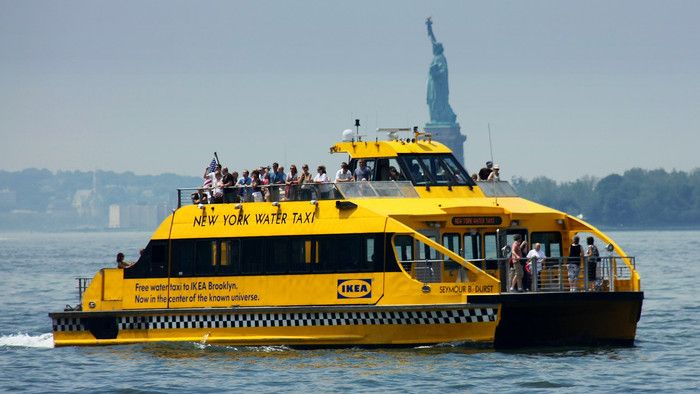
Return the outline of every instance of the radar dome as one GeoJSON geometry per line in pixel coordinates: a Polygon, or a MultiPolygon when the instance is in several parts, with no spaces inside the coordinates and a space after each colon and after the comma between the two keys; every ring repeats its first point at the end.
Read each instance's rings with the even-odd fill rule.
{"type": "Polygon", "coordinates": [[[342,141],[345,142],[349,142],[353,140],[353,130],[349,129],[347,129],[342,132],[342,141]]]}

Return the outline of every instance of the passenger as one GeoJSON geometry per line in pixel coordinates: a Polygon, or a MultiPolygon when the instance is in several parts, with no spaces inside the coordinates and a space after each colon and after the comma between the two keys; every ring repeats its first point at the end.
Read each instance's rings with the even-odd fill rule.
{"type": "Polygon", "coordinates": [[[352,173],[349,169],[348,165],[346,162],[342,162],[340,167],[341,167],[336,173],[334,182],[335,181],[336,183],[341,182],[345,182],[352,181],[353,177],[352,173]]]}
{"type": "Polygon", "coordinates": [[[400,173],[394,166],[389,166],[389,171],[388,180],[393,181],[398,181],[403,180],[403,176],[400,173]]]}
{"type": "Polygon", "coordinates": [[[577,284],[580,267],[580,261],[583,256],[583,252],[578,240],[580,240],[578,236],[574,236],[572,244],[570,246],[568,258],[568,280],[571,293],[577,291],[577,284]]]}
{"type": "Polygon", "coordinates": [[[260,173],[257,169],[252,172],[250,187],[252,201],[259,202],[263,202],[263,195],[261,186],[262,182],[260,178],[260,173]]]}
{"type": "Polygon", "coordinates": [[[219,165],[213,174],[212,179],[212,203],[223,203],[223,186],[224,188],[223,178],[220,167],[219,165]]]}
{"type": "Polygon", "coordinates": [[[286,180],[286,175],[284,171],[284,167],[283,166],[279,166],[277,171],[275,173],[274,184],[285,184],[286,180]]]}
{"type": "Polygon", "coordinates": [[[238,185],[239,173],[235,171],[231,173],[233,180],[233,184],[232,188],[233,192],[233,202],[240,202],[240,188],[236,185],[238,185]]]}
{"type": "Polygon", "coordinates": [[[418,182],[420,182],[426,180],[426,179],[423,173],[419,164],[414,162],[411,166],[411,174],[414,180],[418,182]]]}
{"type": "Polygon", "coordinates": [[[489,177],[492,172],[493,162],[491,161],[487,161],[485,167],[481,169],[480,170],[478,174],[479,180],[480,180],[484,181],[489,179],[489,177]]]}
{"type": "Polygon", "coordinates": [[[240,187],[240,197],[241,201],[252,201],[253,197],[252,196],[252,191],[250,187],[248,187],[252,184],[252,179],[249,175],[249,171],[247,169],[243,171],[242,176],[237,183],[240,187]]]}
{"type": "Polygon", "coordinates": [[[313,182],[319,185],[318,189],[321,199],[328,199],[330,196],[330,191],[333,189],[331,183],[330,185],[330,180],[326,172],[325,166],[319,165],[317,169],[317,173],[313,180],[313,182]]]}
{"type": "Polygon", "coordinates": [[[222,170],[223,194],[223,202],[230,203],[234,202],[235,195],[235,191],[233,187],[236,181],[234,178],[233,174],[229,173],[228,167],[224,167],[222,170]]]}
{"type": "Polygon", "coordinates": [[[370,169],[366,166],[366,162],[364,159],[360,159],[358,167],[355,169],[354,176],[354,180],[357,181],[370,181],[371,179],[371,173],[370,169]]]}
{"type": "Polygon", "coordinates": [[[213,184],[213,180],[210,174],[214,172],[210,173],[210,169],[208,166],[205,170],[203,177],[203,182],[202,186],[207,196],[208,201],[211,200],[211,189],[213,184]]]}
{"type": "Polygon", "coordinates": [[[307,164],[302,165],[302,172],[299,177],[299,181],[301,193],[301,200],[310,200],[311,198],[314,187],[313,186],[313,175],[309,173],[309,168],[307,164]]]}
{"type": "Polygon", "coordinates": [[[313,182],[313,175],[309,173],[309,168],[307,164],[302,165],[302,172],[300,175],[299,182],[303,184],[304,183],[309,183],[313,182]]]}
{"type": "Polygon", "coordinates": [[[204,189],[199,189],[199,190],[191,194],[191,196],[193,204],[197,205],[202,204],[208,204],[208,196],[204,189]]]}
{"type": "MultiPolygon", "coordinates": [[[[541,243],[536,243],[533,249],[529,251],[526,257],[528,261],[526,267],[525,271],[531,275],[532,280],[536,282],[538,277],[541,276],[542,271],[544,262],[546,258],[544,253],[541,249],[541,243]],[[535,268],[533,273],[533,263],[535,268]]],[[[532,289],[536,288],[532,285],[532,289]]]]}
{"type": "MultiPolygon", "coordinates": [[[[272,170],[270,173],[270,183],[273,184],[277,184],[278,182],[277,178],[279,169],[279,164],[276,162],[275,161],[272,165],[272,170]]],[[[282,175],[284,175],[283,172],[282,175]]],[[[283,182],[284,181],[280,182],[283,183],[283,182]]]]}
{"type": "Polygon", "coordinates": [[[476,182],[477,181],[479,180],[478,174],[477,173],[473,173],[471,176],[472,180],[476,182]]]}
{"type": "Polygon", "coordinates": [[[286,200],[291,200],[293,201],[297,199],[298,192],[299,176],[296,165],[290,165],[290,171],[288,175],[287,173],[286,179],[285,196],[286,200]]]}
{"type": "Polygon", "coordinates": [[[523,267],[523,287],[525,291],[530,291],[530,286],[531,276],[529,272],[524,268],[527,262],[526,257],[529,251],[529,245],[527,241],[523,239],[520,244],[521,263],[523,267]]]}
{"type": "Polygon", "coordinates": [[[263,200],[269,202],[271,201],[271,189],[269,186],[271,183],[271,176],[269,171],[265,171],[263,175],[263,176],[261,184],[265,186],[266,187],[262,187],[263,200]]]}
{"type": "Polygon", "coordinates": [[[129,268],[133,263],[125,261],[124,258],[125,257],[123,253],[119,252],[116,257],[117,267],[118,268],[122,269],[127,268],[129,268]]]}
{"type": "Polygon", "coordinates": [[[520,292],[523,291],[523,286],[522,281],[523,275],[522,254],[521,249],[522,239],[520,234],[514,234],[514,241],[511,247],[511,255],[510,259],[511,271],[511,283],[510,290],[511,292],[516,291],[520,292]]]}
{"type": "Polygon", "coordinates": [[[500,181],[499,165],[498,164],[494,164],[496,165],[493,165],[493,169],[491,173],[489,175],[487,180],[490,181],[500,181]]]}
{"type": "Polygon", "coordinates": [[[600,255],[596,245],[594,243],[594,237],[590,236],[586,238],[587,244],[587,249],[585,254],[587,261],[587,266],[588,282],[589,290],[597,290],[598,286],[597,277],[597,265],[600,259],[599,257],[600,255]]]}

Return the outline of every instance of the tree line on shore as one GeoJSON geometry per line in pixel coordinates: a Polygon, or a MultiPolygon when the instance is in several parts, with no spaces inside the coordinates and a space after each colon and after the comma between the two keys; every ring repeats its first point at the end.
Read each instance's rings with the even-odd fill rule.
{"type": "Polygon", "coordinates": [[[697,168],[688,172],[681,171],[649,170],[634,168],[619,174],[611,174],[599,179],[588,176],[569,182],[557,182],[545,177],[539,177],[529,180],[518,178],[512,180],[512,184],[523,197],[574,215],[583,215],[585,220],[596,225],[624,227],[700,227],[700,169],[697,168]]]}

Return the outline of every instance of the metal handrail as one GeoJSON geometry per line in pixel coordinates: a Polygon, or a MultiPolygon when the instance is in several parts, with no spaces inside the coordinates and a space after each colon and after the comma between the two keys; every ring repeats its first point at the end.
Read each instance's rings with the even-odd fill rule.
{"type": "MultiPolygon", "coordinates": [[[[618,283],[632,280],[632,271],[636,265],[636,258],[632,256],[597,256],[595,278],[589,278],[589,266],[593,260],[586,257],[580,258],[558,257],[545,259],[543,263],[543,270],[539,270],[538,264],[530,264],[531,285],[528,291],[535,292],[546,292],[571,291],[568,275],[570,263],[578,265],[579,269],[574,282],[574,291],[593,291],[614,292],[618,283]],[[622,260],[625,259],[631,263],[632,269],[622,260]]],[[[448,257],[438,259],[426,259],[398,260],[404,271],[414,279],[427,283],[442,282],[442,274],[445,269],[444,263],[451,261],[448,257]]],[[[512,279],[512,273],[509,267],[510,259],[506,258],[487,258],[483,259],[469,259],[468,261],[485,271],[496,271],[501,279],[501,289],[504,292],[509,290],[512,279]]],[[[524,265],[528,263],[530,259],[521,259],[520,263],[524,265]]]]}
{"type": "Polygon", "coordinates": [[[75,278],[77,281],[78,299],[79,305],[82,301],[82,298],[83,294],[89,286],[91,282],[92,278],[84,277],[77,277],[75,278]]]}
{"type": "MultiPolygon", "coordinates": [[[[414,198],[419,196],[409,181],[362,181],[360,182],[324,182],[258,185],[261,191],[261,195],[258,200],[271,202],[292,201],[329,200],[349,198],[414,198]]],[[[184,205],[194,204],[195,193],[206,194],[206,203],[214,203],[213,196],[215,190],[220,189],[224,192],[219,202],[256,202],[252,186],[248,185],[236,185],[222,188],[210,187],[200,187],[178,188],[178,208],[184,205]],[[234,201],[227,201],[228,197],[234,201]]]]}

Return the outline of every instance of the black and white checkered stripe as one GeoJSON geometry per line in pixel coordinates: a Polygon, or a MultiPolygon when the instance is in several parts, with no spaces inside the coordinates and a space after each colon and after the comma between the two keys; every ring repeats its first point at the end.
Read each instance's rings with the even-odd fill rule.
{"type": "Polygon", "coordinates": [[[75,317],[59,317],[53,319],[53,331],[55,332],[62,331],[60,332],[66,331],[70,332],[71,331],[85,331],[85,328],[79,318],[75,317]]]}
{"type": "Polygon", "coordinates": [[[443,324],[491,322],[496,321],[497,313],[497,308],[493,307],[433,311],[393,311],[361,312],[328,312],[306,313],[259,313],[213,314],[165,315],[149,316],[126,316],[118,318],[118,330],[173,329],[214,328],[275,327],[341,326],[348,325],[378,325],[443,324]]]}

